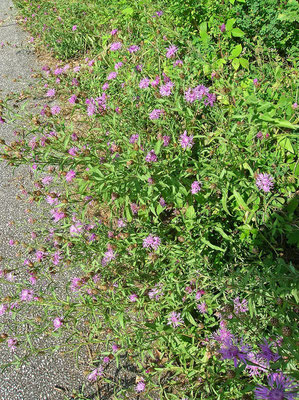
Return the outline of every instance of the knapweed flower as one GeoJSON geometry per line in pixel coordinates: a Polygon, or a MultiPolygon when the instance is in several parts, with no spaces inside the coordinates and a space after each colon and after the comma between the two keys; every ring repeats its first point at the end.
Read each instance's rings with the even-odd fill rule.
{"type": "Polygon", "coordinates": [[[132,212],[135,216],[138,212],[140,207],[135,203],[131,203],[130,206],[132,212]]]}
{"type": "Polygon", "coordinates": [[[194,144],[193,140],[193,136],[189,136],[187,135],[187,131],[185,130],[183,134],[180,137],[180,143],[182,148],[184,149],[188,148],[192,148],[193,144],[194,144]]]}
{"type": "Polygon", "coordinates": [[[167,325],[172,325],[174,329],[175,328],[179,326],[184,324],[184,322],[182,318],[181,319],[181,314],[174,311],[172,311],[169,316],[167,325]]]}
{"type": "Polygon", "coordinates": [[[167,204],[166,203],[163,197],[161,197],[159,201],[159,203],[162,207],[166,207],[167,204]]]}
{"type": "Polygon", "coordinates": [[[157,162],[157,156],[154,150],[152,150],[149,152],[148,153],[145,158],[146,162],[150,162],[149,163],[153,162],[157,162]]]}
{"type": "Polygon", "coordinates": [[[200,312],[200,313],[204,314],[207,313],[208,309],[208,308],[205,302],[203,302],[199,304],[198,303],[197,308],[200,312]]]}
{"type": "Polygon", "coordinates": [[[233,336],[233,337],[230,338],[222,342],[222,346],[220,349],[220,353],[222,354],[222,358],[225,359],[233,360],[235,369],[240,361],[246,364],[246,357],[250,350],[250,346],[243,345],[242,341],[240,341],[233,336]]]}
{"type": "Polygon", "coordinates": [[[54,209],[49,211],[51,212],[51,213],[53,217],[55,223],[56,222],[57,222],[66,217],[66,214],[62,211],[58,209],[54,209]]]}
{"type": "Polygon", "coordinates": [[[150,248],[154,250],[157,250],[161,244],[161,240],[158,236],[154,236],[150,234],[143,240],[143,247],[146,248],[150,248]]]}
{"type": "Polygon", "coordinates": [[[56,92],[55,89],[49,89],[46,94],[47,97],[51,97],[55,96],[56,92]]]}
{"type": "Polygon", "coordinates": [[[273,342],[269,344],[268,343],[266,339],[264,339],[264,344],[259,345],[261,352],[258,353],[258,355],[269,362],[270,361],[276,362],[280,357],[278,353],[274,353],[271,349],[270,347],[273,345],[275,345],[273,342]]]}
{"type": "Polygon", "coordinates": [[[143,65],[139,64],[137,65],[135,66],[137,67],[135,67],[138,72],[141,72],[143,68],[143,65]]]}
{"type": "Polygon", "coordinates": [[[116,51],[120,49],[121,49],[122,45],[122,43],[120,42],[115,42],[110,45],[110,50],[112,51],[116,51]]]}
{"type": "Polygon", "coordinates": [[[120,346],[118,346],[118,345],[114,343],[113,345],[112,343],[112,352],[114,353],[118,351],[119,349],[120,351],[120,346]]]}
{"type": "Polygon", "coordinates": [[[149,115],[150,120],[156,120],[160,118],[160,116],[164,114],[164,110],[160,109],[154,109],[149,115]]]}
{"type": "Polygon", "coordinates": [[[77,99],[77,97],[75,94],[71,96],[68,100],[70,104],[75,104],[77,99]]]}
{"type": "Polygon", "coordinates": [[[238,314],[243,313],[248,311],[248,301],[245,299],[241,300],[243,301],[241,303],[239,297],[236,297],[234,300],[234,310],[235,314],[238,314]]]}
{"type": "Polygon", "coordinates": [[[56,115],[59,114],[61,110],[59,106],[55,105],[57,106],[53,106],[51,109],[51,111],[52,115],[56,115]]]}
{"type": "Polygon", "coordinates": [[[191,185],[191,193],[193,194],[197,194],[201,189],[201,183],[198,181],[194,181],[191,185]]]}
{"type": "Polygon", "coordinates": [[[150,83],[150,79],[148,78],[144,78],[140,81],[139,86],[139,88],[144,89],[144,88],[148,88],[148,87],[150,83]]]}
{"type": "Polygon", "coordinates": [[[115,70],[117,70],[123,66],[123,63],[121,62],[119,62],[114,65],[115,70]]]}
{"type": "Polygon", "coordinates": [[[150,82],[151,86],[154,87],[158,86],[160,82],[160,77],[157,75],[154,80],[150,82]]]}
{"type": "Polygon", "coordinates": [[[110,33],[111,36],[117,35],[116,34],[118,31],[118,29],[113,29],[110,33]]]}
{"type": "Polygon", "coordinates": [[[135,391],[138,393],[144,392],[146,386],[143,378],[141,378],[137,384],[135,388],[135,391]]]}
{"type": "Polygon", "coordinates": [[[138,51],[140,48],[138,45],[132,45],[126,50],[130,51],[128,52],[131,53],[131,54],[138,51]]]}
{"type": "Polygon", "coordinates": [[[58,317],[53,320],[53,324],[55,329],[53,330],[56,330],[60,328],[62,326],[63,322],[61,318],[58,317]]]}
{"type": "Polygon", "coordinates": [[[139,136],[138,134],[134,134],[130,137],[129,142],[131,144],[133,144],[137,142],[139,137],[139,136]]]}
{"type": "Polygon", "coordinates": [[[33,298],[33,292],[34,294],[33,290],[29,289],[23,289],[21,293],[21,296],[20,297],[22,301],[31,301],[33,298]]]}
{"type": "Polygon", "coordinates": [[[207,96],[209,92],[209,88],[208,88],[203,85],[199,85],[194,88],[188,88],[186,92],[184,93],[185,99],[187,102],[192,103],[197,100],[201,100],[204,96],[207,96]]]}
{"type": "Polygon", "coordinates": [[[109,263],[116,258],[116,253],[111,249],[109,250],[108,251],[104,253],[104,257],[103,257],[101,262],[102,264],[102,266],[106,266],[109,263]]]}
{"type": "Polygon", "coordinates": [[[167,51],[166,56],[167,58],[171,58],[174,57],[174,56],[178,50],[178,49],[175,45],[171,45],[170,47],[166,49],[167,51]]]}
{"type": "Polygon", "coordinates": [[[97,368],[92,371],[87,377],[87,378],[90,382],[94,382],[96,381],[98,377],[103,375],[103,367],[101,366],[97,368]]]}
{"type": "Polygon", "coordinates": [[[171,137],[166,135],[162,137],[163,141],[163,146],[166,147],[169,145],[171,138],[171,137]]]}
{"type": "Polygon", "coordinates": [[[220,27],[221,32],[223,33],[226,29],[226,25],[223,23],[220,27]]]}
{"type": "Polygon", "coordinates": [[[77,25],[75,25],[72,27],[72,31],[76,31],[77,29],[77,25]]]}
{"type": "Polygon", "coordinates": [[[273,180],[274,182],[274,178],[269,174],[267,174],[261,173],[257,175],[256,180],[256,185],[259,189],[264,191],[265,192],[270,192],[270,191],[274,185],[273,180]]]}
{"type": "Polygon", "coordinates": [[[179,60],[177,60],[173,63],[173,67],[182,66],[183,65],[183,61],[178,59],[179,60]]]}
{"type": "Polygon", "coordinates": [[[154,288],[149,291],[148,295],[150,299],[154,299],[158,301],[164,294],[163,289],[163,284],[161,283],[159,283],[155,285],[154,288]]]}
{"type": "Polygon", "coordinates": [[[294,110],[298,108],[298,106],[297,102],[296,102],[292,104],[292,107],[294,110]]]}
{"type": "Polygon", "coordinates": [[[117,72],[113,71],[114,72],[109,73],[107,77],[107,80],[112,80],[116,78],[117,76],[117,72]]]}
{"type": "Polygon", "coordinates": [[[70,170],[66,175],[65,178],[67,182],[71,182],[75,177],[76,176],[76,172],[74,170],[70,170]]]}
{"type": "Polygon", "coordinates": [[[249,373],[250,376],[256,376],[260,375],[261,372],[267,372],[268,368],[269,368],[269,364],[266,360],[261,358],[260,356],[253,353],[254,352],[249,352],[247,355],[247,360],[249,361],[246,366],[245,368],[249,373]]]}
{"type": "Polygon", "coordinates": [[[171,95],[171,90],[174,85],[171,81],[169,82],[164,85],[160,86],[159,93],[160,91],[161,96],[165,97],[165,96],[167,97],[171,95]]]}
{"type": "Polygon", "coordinates": [[[129,297],[130,302],[135,302],[139,299],[138,298],[137,294],[131,294],[129,297]]]}
{"type": "Polygon", "coordinates": [[[0,316],[4,315],[7,309],[8,309],[8,305],[6,304],[0,304],[0,316]]]}
{"type": "Polygon", "coordinates": [[[295,400],[298,396],[298,385],[294,380],[290,380],[289,378],[285,376],[281,373],[272,373],[268,378],[268,385],[270,388],[265,386],[259,385],[254,391],[256,399],[267,400],[295,400]]]}
{"type": "Polygon", "coordinates": [[[7,340],[7,344],[9,348],[11,351],[15,351],[16,349],[16,347],[18,343],[16,339],[14,338],[8,338],[7,340]]]}

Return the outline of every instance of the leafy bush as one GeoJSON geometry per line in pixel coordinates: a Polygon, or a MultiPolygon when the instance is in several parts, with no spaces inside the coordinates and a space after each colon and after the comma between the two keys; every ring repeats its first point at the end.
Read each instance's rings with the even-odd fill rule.
{"type": "MultiPolygon", "coordinates": [[[[51,206],[52,225],[34,234],[25,260],[32,285],[16,285],[13,296],[2,300],[3,315],[17,302],[11,313],[20,315],[31,303],[36,304],[39,319],[29,320],[32,339],[45,329],[58,338],[63,330],[68,334],[68,345],[77,353],[82,346],[105,344],[104,351],[97,350],[89,379],[111,382],[105,365],[125,355],[138,366],[139,375],[135,388],[123,390],[114,382],[119,399],[137,392],[149,399],[246,399],[275,393],[295,400],[294,384],[290,382],[296,375],[297,352],[294,325],[298,318],[298,296],[294,263],[298,249],[298,203],[296,192],[298,187],[296,77],[295,60],[285,65],[277,54],[260,47],[248,55],[252,46],[240,41],[244,33],[230,13],[221,15],[226,26],[219,28],[220,14],[206,24],[204,19],[199,26],[200,35],[189,42],[176,27],[177,17],[172,15],[172,8],[161,9],[150,1],[130,2],[108,2],[105,10],[101,3],[81,4],[66,2],[47,3],[47,15],[39,2],[20,2],[28,28],[37,34],[44,24],[56,28],[59,15],[64,22],[59,29],[44,30],[41,39],[60,57],[77,56],[67,62],[44,66],[43,93],[55,103],[43,101],[38,119],[31,114],[32,127],[21,132],[24,138],[3,146],[2,158],[14,165],[28,163],[36,173],[36,190],[29,194],[31,201],[47,201],[51,206]],[[74,278],[66,287],[67,298],[58,298],[54,283],[48,291],[37,291],[32,282],[66,270],[73,271],[74,278]],[[100,28],[94,21],[102,15],[106,16],[100,28]],[[86,59],[76,59],[81,52],[86,59]]],[[[5,330],[4,340],[18,353],[17,343],[26,347],[27,338],[17,333],[17,323],[12,322],[5,330]]],[[[14,114],[7,103],[3,122],[14,114]]],[[[31,352],[40,350],[31,344],[31,352]]],[[[1,276],[7,280],[5,269],[1,276]]]]}

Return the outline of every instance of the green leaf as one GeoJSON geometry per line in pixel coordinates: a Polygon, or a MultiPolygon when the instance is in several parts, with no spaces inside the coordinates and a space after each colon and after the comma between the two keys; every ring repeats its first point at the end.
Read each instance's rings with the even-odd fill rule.
{"type": "Polygon", "coordinates": [[[128,7],[123,10],[122,11],[123,14],[127,16],[133,16],[134,12],[134,9],[132,7],[128,7]]]}
{"type": "Polygon", "coordinates": [[[231,31],[232,35],[232,36],[236,37],[240,37],[244,36],[244,32],[239,28],[235,28],[231,31]]]}
{"type": "Polygon", "coordinates": [[[236,20],[237,19],[232,18],[230,19],[228,19],[225,25],[226,25],[226,29],[227,31],[231,31],[234,24],[236,20]]]}
{"type": "Polygon", "coordinates": [[[233,193],[236,199],[238,206],[244,210],[249,211],[250,211],[249,207],[247,205],[240,194],[239,194],[234,188],[233,193]]]}
{"type": "Polygon", "coordinates": [[[248,69],[249,67],[249,61],[246,59],[241,57],[239,60],[240,60],[240,63],[242,67],[248,69]]]}
{"type": "Polygon", "coordinates": [[[221,200],[224,211],[228,214],[231,215],[227,207],[227,203],[228,189],[224,189],[222,192],[222,198],[221,200]]]}
{"type": "Polygon", "coordinates": [[[189,206],[186,212],[186,214],[185,214],[188,219],[195,219],[196,215],[195,210],[193,206],[189,206]]]}
{"type": "Polygon", "coordinates": [[[211,242],[204,238],[200,239],[202,240],[202,242],[211,248],[215,250],[222,251],[220,252],[225,252],[225,249],[222,249],[222,248],[211,243],[211,242]]]}
{"type": "Polygon", "coordinates": [[[237,58],[236,58],[232,61],[232,65],[235,70],[239,70],[238,69],[240,65],[239,59],[237,58]]]}
{"type": "Polygon", "coordinates": [[[284,149],[292,153],[295,153],[295,151],[289,138],[285,136],[283,137],[278,139],[278,145],[284,149]]]}
{"type": "Polygon", "coordinates": [[[237,57],[241,54],[242,50],[242,45],[240,44],[236,46],[235,46],[231,52],[231,54],[229,58],[229,59],[233,59],[237,57]]]}

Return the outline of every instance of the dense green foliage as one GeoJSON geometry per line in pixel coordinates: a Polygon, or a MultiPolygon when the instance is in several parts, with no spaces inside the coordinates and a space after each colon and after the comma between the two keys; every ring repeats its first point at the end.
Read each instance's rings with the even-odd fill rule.
{"type": "MultiPolygon", "coordinates": [[[[126,355],[138,366],[139,384],[134,389],[148,399],[254,399],[256,386],[267,386],[267,378],[282,371],[283,390],[296,375],[298,356],[294,326],[298,318],[297,270],[299,241],[298,226],[298,157],[297,74],[295,52],[296,5],[290,0],[285,9],[276,10],[272,1],[224,2],[175,1],[158,3],[149,0],[133,1],[81,2],[57,1],[17,1],[24,22],[37,45],[43,44],[61,61],[56,65],[44,66],[42,93],[46,94],[38,118],[32,116],[32,128],[21,131],[24,137],[3,147],[2,157],[13,165],[27,163],[36,172],[36,190],[29,194],[32,201],[46,200],[52,207],[52,226],[37,233],[28,250],[29,273],[37,279],[68,269],[74,272],[74,279],[67,287],[67,299],[57,298],[54,285],[51,293],[35,293],[43,306],[38,323],[30,319],[33,337],[43,330],[51,330],[54,319],[54,337],[63,330],[69,333],[69,343],[76,351],[85,344],[105,343],[106,348],[95,357],[92,369],[97,368],[100,381],[109,381],[101,356],[126,355]],[[265,357],[264,340],[271,344],[265,357]],[[265,25],[257,32],[262,19],[265,25]]],[[[35,300],[24,292],[24,285],[16,285],[15,296],[2,304],[18,301],[19,307],[13,313],[19,313],[35,300]]],[[[133,396],[134,388],[125,390],[115,383],[115,399],[133,396]]],[[[17,337],[13,321],[7,333],[25,347],[28,337],[17,337]]],[[[7,103],[4,119],[12,118],[13,112],[7,103]]],[[[295,396],[286,391],[285,398],[292,400],[295,396]]]]}

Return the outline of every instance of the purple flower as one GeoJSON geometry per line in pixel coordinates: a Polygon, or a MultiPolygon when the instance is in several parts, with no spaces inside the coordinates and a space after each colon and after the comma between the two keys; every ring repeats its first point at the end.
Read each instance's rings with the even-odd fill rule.
{"type": "Polygon", "coordinates": [[[138,393],[140,393],[144,391],[146,386],[143,377],[142,380],[140,380],[137,384],[135,388],[135,391],[138,393]]]}
{"type": "Polygon", "coordinates": [[[4,314],[8,308],[8,305],[6,304],[0,304],[0,316],[4,315],[4,314]]]}
{"type": "Polygon", "coordinates": [[[112,80],[116,78],[117,76],[117,72],[114,71],[108,74],[110,75],[107,76],[107,80],[112,80]]]}
{"type": "Polygon", "coordinates": [[[268,387],[259,385],[255,390],[256,399],[267,400],[294,400],[299,397],[297,396],[298,386],[294,380],[290,380],[289,378],[285,376],[281,373],[272,373],[268,378],[268,385],[270,386],[270,390],[268,387]]]}
{"type": "Polygon", "coordinates": [[[161,245],[161,241],[159,237],[158,236],[154,236],[150,234],[150,235],[143,240],[143,247],[146,248],[150,248],[156,251],[159,247],[161,245]]]}
{"type": "Polygon", "coordinates": [[[268,361],[271,361],[276,362],[280,357],[278,353],[273,353],[273,351],[269,348],[275,343],[268,344],[267,340],[265,338],[264,340],[264,344],[259,345],[261,351],[258,355],[264,359],[268,361]]]}
{"type": "Polygon", "coordinates": [[[181,314],[174,311],[172,311],[169,316],[167,325],[172,325],[174,329],[175,328],[179,326],[184,324],[184,322],[182,318],[181,319],[181,314]]]}
{"type": "Polygon", "coordinates": [[[237,367],[239,361],[240,361],[246,364],[246,359],[247,355],[250,350],[251,349],[247,346],[242,345],[242,341],[238,341],[235,337],[232,337],[227,340],[223,342],[222,346],[220,349],[220,353],[222,354],[222,358],[225,359],[233,360],[235,368],[237,367]]]}
{"type": "Polygon", "coordinates": [[[133,45],[131,46],[127,49],[131,54],[138,51],[140,48],[138,45],[133,45]]]}
{"type": "Polygon", "coordinates": [[[139,299],[138,298],[137,294],[131,294],[129,297],[130,302],[135,302],[139,299]]]}
{"type": "Polygon", "coordinates": [[[163,146],[166,147],[169,145],[171,138],[171,137],[166,135],[162,137],[163,141],[163,146]]]}
{"type": "Polygon", "coordinates": [[[154,150],[152,150],[149,152],[148,153],[145,158],[146,162],[157,162],[157,155],[156,155],[154,150]]]}
{"type": "Polygon", "coordinates": [[[274,182],[274,178],[269,174],[267,174],[261,173],[257,175],[256,181],[256,185],[259,189],[264,191],[265,192],[270,192],[270,191],[274,185],[273,180],[274,182]]]}
{"type": "Polygon", "coordinates": [[[197,194],[201,189],[201,183],[198,181],[194,181],[191,185],[191,193],[193,194],[197,194]]]}
{"type": "Polygon", "coordinates": [[[247,360],[250,362],[245,366],[246,370],[248,370],[250,376],[256,376],[260,375],[261,372],[267,372],[267,371],[269,367],[269,363],[258,355],[254,354],[253,352],[249,352],[247,355],[247,360]]]}
{"type": "Polygon", "coordinates": [[[178,59],[179,60],[177,60],[173,63],[173,67],[175,67],[183,65],[183,61],[178,59]]]}
{"type": "Polygon", "coordinates": [[[260,130],[256,135],[257,138],[261,140],[262,138],[263,140],[263,134],[260,130]]]}
{"type": "Polygon", "coordinates": [[[166,207],[167,204],[166,203],[163,197],[161,197],[159,201],[159,203],[162,207],[166,207]]]}
{"type": "Polygon", "coordinates": [[[77,97],[75,94],[71,96],[68,101],[69,101],[70,104],[75,104],[77,99],[77,97]]]}
{"type": "Polygon", "coordinates": [[[55,105],[57,106],[53,106],[51,109],[52,116],[53,115],[59,114],[61,110],[59,106],[55,105]]]}
{"type": "Polygon", "coordinates": [[[110,50],[112,51],[116,51],[120,49],[121,49],[122,45],[122,43],[120,42],[115,42],[110,45],[110,50]]]}
{"type": "Polygon", "coordinates": [[[136,67],[136,70],[139,72],[141,72],[143,68],[144,67],[140,64],[139,63],[136,67]]]}
{"type": "Polygon", "coordinates": [[[54,222],[57,222],[66,217],[66,214],[58,209],[54,209],[50,211],[54,219],[54,222]]]}
{"type": "Polygon", "coordinates": [[[149,115],[150,120],[156,120],[160,118],[160,116],[164,114],[164,110],[158,109],[154,109],[149,115]]]}
{"type": "Polygon", "coordinates": [[[220,26],[221,33],[222,32],[223,33],[226,29],[226,27],[224,23],[220,26]]]}
{"type": "Polygon", "coordinates": [[[292,107],[294,110],[298,108],[298,106],[297,102],[296,102],[292,104],[292,107]]]}
{"type": "Polygon", "coordinates": [[[189,136],[187,135],[187,131],[185,130],[183,134],[180,137],[180,143],[182,148],[184,149],[188,148],[192,148],[193,144],[193,136],[189,136]]]}
{"type": "Polygon", "coordinates": [[[171,81],[169,82],[164,85],[160,86],[160,90],[159,91],[162,97],[167,96],[167,97],[171,95],[171,90],[174,85],[171,81]]]}
{"type": "Polygon", "coordinates": [[[55,96],[56,91],[54,90],[56,89],[49,89],[46,94],[47,97],[51,97],[55,96]]]}
{"type": "Polygon", "coordinates": [[[234,300],[234,310],[235,314],[238,314],[243,313],[248,311],[248,301],[245,299],[241,300],[243,301],[241,303],[239,297],[236,297],[234,300]]]}
{"type": "Polygon", "coordinates": [[[98,377],[103,375],[103,367],[101,366],[95,369],[89,374],[87,378],[89,381],[94,382],[96,381],[98,377]]]}
{"type": "Polygon", "coordinates": [[[155,285],[153,289],[149,291],[148,295],[150,299],[153,299],[158,300],[164,295],[163,290],[163,284],[161,283],[159,283],[155,285]]]}
{"type": "Polygon", "coordinates": [[[130,137],[129,142],[131,144],[133,144],[137,142],[139,137],[139,136],[138,134],[134,134],[130,137]]]}
{"type": "Polygon", "coordinates": [[[170,47],[166,49],[167,51],[166,56],[167,58],[171,58],[174,57],[174,56],[178,50],[178,49],[175,45],[171,45],[170,47]]]}
{"type": "Polygon", "coordinates": [[[110,33],[111,36],[117,35],[116,34],[118,31],[118,29],[113,29],[110,33]]]}
{"type": "Polygon", "coordinates": [[[74,170],[70,170],[66,175],[65,178],[67,182],[71,182],[74,178],[76,176],[76,172],[74,170]]]}
{"type": "Polygon", "coordinates": [[[108,251],[104,253],[104,257],[103,257],[101,262],[102,264],[102,266],[106,266],[108,264],[113,260],[116,258],[116,253],[111,249],[108,250],[108,251]]]}
{"type": "Polygon", "coordinates": [[[123,63],[121,62],[119,62],[115,64],[114,68],[117,70],[123,66],[123,63]]]}
{"type": "Polygon", "coordinates": [[[207,96],[209,92],[209,88],[208,88],[203,85],[198,85],[197,87],[193,88],[188,88],[184,95],[185,95],[185,100],[190,103],[192,103],[197,100],[201,100],[204,96],[207,96]]]}
{"type": "Polygon", "coordinates": [[[160,81],[160,77],[158,76],[156,76],[154,80],[150,83],[152,87],[155,87],[159,85],[160,81]]]}
{"type": "Polygon", "coordinates": [[[150,79],[148,78],[144,78],[140,81],[139,86],[139,88],[145,89],[143,88],[148,88],[150,81],[150,79]]]}
{"type": "Polygon", "coordinates": [[[72,31],[78,30],[77,29],[77,25],[75,25],[72,27],[72,31]]]}
{"type": "Polygon", "coordinates": [[[112,343],[112,352],[114,353],[118,351],[119,349],[120,351],[120,346],[118,346],[118,345],[114,343],[113,345],[112,343]]]}
{"type": "Polygon", "coordinates": [[[29,289],[23,289],[21,293],[21,296],[20,297],[22,301],[31,301],[33,298],[33,292],[34,294],[33,290],[29,289]]]}
{"type": "Polygon", "coordinates": [[[135,216],[137,214],[139,210],[139,206],[135,203],[131,203],[130,206],[132,212],[135,216]]]}
{"type": "Polygon", "coordinates": [[[197,305],[197,309],[203,314],[207,313],[208,309],[206,303],[204,302],[202,303],[201,303],[197,305]]]}
{"type": "Polygon", "coordinates": [[[258,86],[258,79],[256,78],[253,79],[253,84],[256,86],[258,86]]]}
{"type": "Polygon", "coordinates": [[[105,82],[102,87],[102,90],[105,91],[105,90],[109,89],[109,83],[107,82],[105,82]]]}
{"type": "Polygon", "coordinates": [[[62,326],[63,322],[61,318],[58,317],[53,320],[53,324],[55,329],[53,330],[56,330],[60,328],[62,326]]]}
{"type": "Polygon", "coordinates": [[[7,340],[7,344],[9,348],[11,351],[15,351],[16,350],[16,346],[18,343],[16,339],[14,338],[8,338],[7,340]]]}

